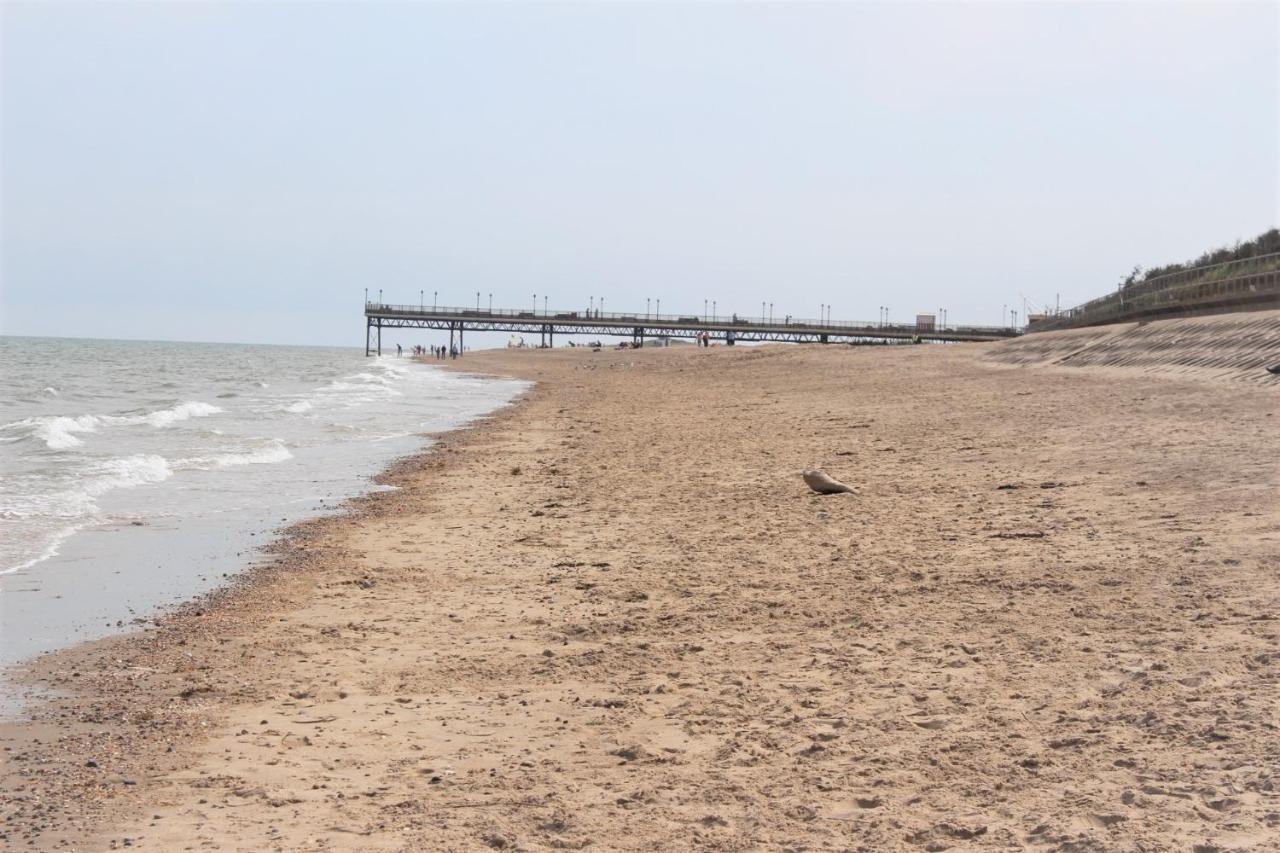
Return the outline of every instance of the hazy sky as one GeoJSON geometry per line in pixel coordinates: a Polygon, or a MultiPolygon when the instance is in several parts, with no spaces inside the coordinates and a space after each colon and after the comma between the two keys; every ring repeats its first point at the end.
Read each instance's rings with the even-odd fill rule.
{"type": "Polygon", "coordinates": [[[499,4],[249,3],[3,4],[0,333],[359,345],[363,288],[409,303],[438,290],[441,304],[530,304],[535,293],[561,308],[583,308],[593,294],[620,311],[660,297],[664,311],[699,312],[713,298],[723,313],[756,314],[763,299],[780,315],[813,316],[828,302],[836,319],[874,319],[883,304],[899,319],[945,306],[952,322],[997,323],[1003,302],[1077,303],[1109,289],[1132,267],[1185,259],[1277,224],[1280,5],[1143,3],[499,4]]]}

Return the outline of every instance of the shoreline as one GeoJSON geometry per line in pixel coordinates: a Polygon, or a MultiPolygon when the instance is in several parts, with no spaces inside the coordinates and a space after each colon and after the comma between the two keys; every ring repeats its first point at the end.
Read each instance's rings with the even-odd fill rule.
{"type": "MultiPolygon", "coordinates": [[[[264,549],[296,523],[335,513],[349,498],[380,489],[377,479],[393,462],[427,450],[434,436],[488,414],[522,391],[523,384],[494,381],[393,358],[372,365],[347,355],[320,369],[314,388],[282,380],[272,392],[261,392],[268,382],[251,381],[252,390],[217,394],[227,381],[211,378],[209,387],[186,384],[171,393],[198,399],[218,399],[222,407],[186,401],[175,408],[203,407],[220,422],[167,430],[144,415],[83,414],[94,441],[57,462],[29,461],[32,496],[5,495],[17,528],[12,545],[48,532],[57,538],[38,562],[0,574],[0,718],[14,717],[22,707],[21,686],[7,676],[29,667],[36,656],[153,624],[155,616],[211,592],[264,557],[264,549]],[[73,507],[60,527],[38,513],[55,499],[73,507]],[[67,481],[51,497],[40,490],[59,476],[67,481]],[[362,402],[363,415],[350,415],[353,397],[362,402]],[[406,405],[390,406],[404,392],[406,405]]],[[[121,412],[148,396],[141,392],[109,401],[121,412]]],[[[57,422],[74,416],[33,414],[19,423],[57,422]]]]}
{"type": "MultiPolygon", "coordinates": [[[[537,390],[534,384],[497,408],[450,429],[418,434],[428,444],[419,451],[394,459],[369,478],[371,485],[396,487],[346,497],[334,512],[300,519],[268,534],[271,540],[245,556],[242,568],[211,589],[159,609],[146,619],[134,619],[131,626],[103,637],[78,640],[6,666],[2,675],[13,694],[13,716],[0,717],[0,746],[9,762],[9,770],[0,770],[0,806],[10,807],[21,799],[6,799],[29,778],[12,760],[34,752],[58,756],[61,777],[46,792],[69,799],[82,798],[95,784],[83,774],[73,777],[78,765],[92,771],[104,768],[103,749],[89,746],[87,733],[65,725],[65,719],[88,703],[97,709],[102,697],[116,697],[122,672],[132,696],[159,685],[143,685],[128,673],[156,675],[154,667],[121,664],[121,660],[165,654],[174,646],[185,646],[194,635],[207,635],[226,622],[241,623],[263,615],[270,608],[253,598],[285,580],[291,572],[306,571],[318,548],[327,559],[337,558],[334,552],[324,550],[326,538],[359,520],[392,512],[379,504],[404,486],[397,482],[429,465],[433,456],[507,416],[537,390]],[[48,736],[55,730],[59,739],[56,749],[49,749],[48,736]]],[[[151,771],[181,766],[185,754],[175,748],[185,729],[197,735],[213,721],[216,713],[196,722],[167,719],[167,738],[152,730],[141,739],[151,771]]],[[[62,849],[100,849],[105,839],[100,816],[86,803],[72,810],[72,829],[59,841],[62,849]]],[[[121,708],[82,721],[93,727],[92,739],[111,738],[135,749],[133,726],[121,708]],[[114,713],[115,724],[106,724],[114,713]]],[[[118,781],[126,789],[134,788],[141,769],[136,761],[116,761],[108,790],[118,781]]],[[[415,360],[463,375],[503,378],[500,374],[483,374],[421,358],[415,360]]],[[[4,827],[8,820],[0,822],[0,841],[17,843],[4,827]]]]}
{"type": "Polygon", "coordinates": [[[1238,760],[1274,754],[1277,738],[1256,727],[1268,695],[1242,663],[1273,652],[1275,635],[1227,636],[1228,623],[1266,611],[1264,548],[1276,515],[1243,510],[1267,481],[1239,465],[1259,451],[1242,436],[1269,423],[1255,391],[987,368],[978,350],[883,352],[772,347],[691,351],[476,353],[448,368],[534,380],[526,394],[379,475],[402,488],[355,498],[341,514],[292,526],[244,580],[173,615],[162,627],[56,653],[42,661],[41,677],[81,688],[26,727],[0,727],[10,766],[4,773],[6,840],[17,849],[179,846],[377,849],[784,844],[905,846],[1083,841],[1125,845],[1265,832],[1266,796],[1235,794],[1222,810],[1144,792],[1197,780],[1204,787],[1263,791],[1263,775],[1191,768],[1220,752],[1238,760]],[[858,496],[819,499],[798,488],[798,469],[817,464],[855,482],[858,496]],[[1134,442],[1163,434],[1169,421],[1197,441],[1165,443],[1158,472],[1134,442]],[[1196,627],[1202,649],[1144,640],[1196,627]],[[1136,500],[1155,503],[1178,519],[1129,518],[1136,500]],[[1181,482],[1181,473],[1221,476],[1205,495],[1181,482]],[[1188,722],[1174,730],[1141,719],[1173,709],[1188,722]],[[1026,433],[1059,430],[1057,444],[1027,447],[1026,433]],[[1252,591],[1229,584],[1222,567],[1255,578],[1252,591]],[[1178,678],[1214,684],[1202,703],[1178,678]],[[1185,527],[1204,532],[1191,552],[1185,527]]]}
{"type": "MultiPolygon", "coordinates": [[[[33,351],[28,357],[50,368],[36,377],[51,390],[9,402],[0,479],[1,524],[9,538],[0,539],[0,566],[13,567],[47,555],[37,564],[0,576],[0,670],[23,665],[36,654],[111,635],[217,586],[293,522],[328,513],[349,497],[380,488],[369,481],[393,461],[427,446],[420,433],[444,431],[502,405],[525,384],[482,379],[401,359],[368,360],[353,351],[294,351],[293,361],[274,361],[251,348],[223,347],[200,353],[175,349],[173,374],[162,383],[142,377],[135,386],[91,397],[95,372],[78,362],[46,359],[60,351],[33,351]]],[[[75,353],[109,371],[131,371],[145,365],[147,350],[121,346],[75,353]]],[[[11,717],[15,692],[5,689],[0,712],[11,717]]]]}

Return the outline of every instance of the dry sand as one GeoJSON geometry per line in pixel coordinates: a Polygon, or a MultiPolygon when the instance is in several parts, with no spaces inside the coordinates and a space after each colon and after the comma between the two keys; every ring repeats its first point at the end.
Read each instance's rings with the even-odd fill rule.
{"type": "Polygon", "coordinates": [[[402,490],[359,501],[349,517],[302,525],[280,546],[277,563],[150,632],[59,653],[41,662],[34,676],[74,693],[4,732],[0,814],[5,849],[293,850],[664,849],[1276,849],[1280,846],[1279,622],[1280,508],[1277,492],[1279,386],[992,365],[990,346],[870,348],[794,347],[492,353],[467,358],[465,367],[539,380],[526,400],[388,474],[402,490]],[[814,466],[858,487],[855,495],[815,496],[799,475],[814,466]]]}

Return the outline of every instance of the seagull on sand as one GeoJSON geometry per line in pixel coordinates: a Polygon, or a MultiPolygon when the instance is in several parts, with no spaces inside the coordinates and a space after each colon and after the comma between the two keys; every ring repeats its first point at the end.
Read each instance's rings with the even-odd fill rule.
{"type": "Polygon", "coordinates": [[[834,479],[822,472],[814,470],[806,470],[801,473],[805,483],[815,492],[825,495],[843,493],[853,493],[855,489],[839,481],[834,479]]]}
{"type": "Polygon", "coordinates": [[[1276,375],[1280,375],[1280,364],[1275,366],[1267,367],[1266,369],[1269,374],[1276,375]]]}

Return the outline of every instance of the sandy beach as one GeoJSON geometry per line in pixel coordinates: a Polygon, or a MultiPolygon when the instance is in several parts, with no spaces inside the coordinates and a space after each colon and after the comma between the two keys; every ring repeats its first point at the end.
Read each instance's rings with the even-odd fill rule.
{"type": "Polygon", "coordinates": [[[347,515],[299,525],[275,546],[272,561],[228,590],[164,618],[153,630],[56,653],[37,662],[27,678],[66,694],[0,731],[0,846],[13,850],[905,849],[996,848],[1194,850],[1280,849],[1280,623],[1277,383],[1224,377],[1220,367],[1178,363],[1170,372],[1087,360],[1080,368],[1013,356],[997,344],[917,347],[744,347],[490,352],[470,355],[457,368],[535,380],[534,390],[497,416],[453,434],[383,476],[400,489],[357,500],[347,515]],[[856,494],[815,496],[799,475],[816,467],[856,487],[856,494]]]}

